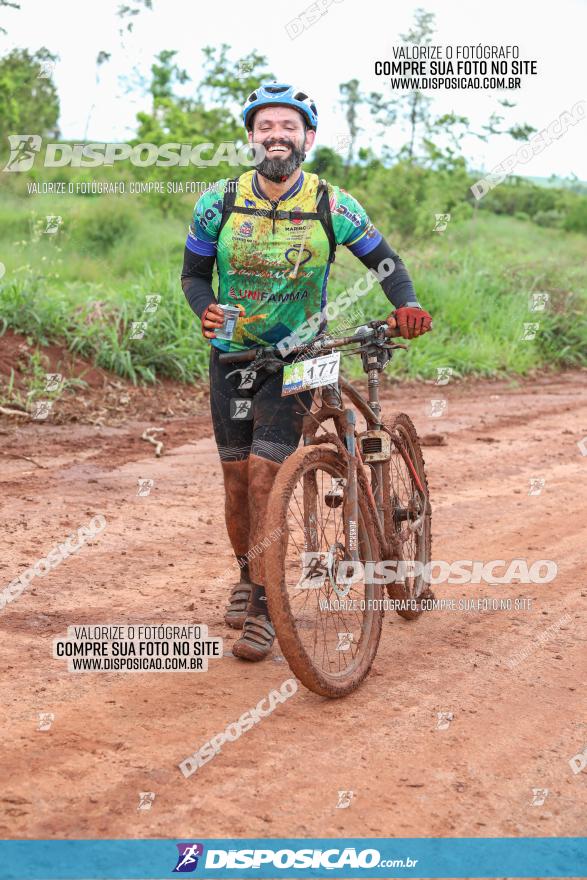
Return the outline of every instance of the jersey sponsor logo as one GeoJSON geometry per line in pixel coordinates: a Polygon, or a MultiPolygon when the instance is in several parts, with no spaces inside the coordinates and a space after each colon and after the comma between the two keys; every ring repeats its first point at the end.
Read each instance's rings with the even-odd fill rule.
{"type": "MultiPolygon", "coordinates": [[[[288,278],[291,270],[289,268],[281,270],[279,269],[274,270],[257,267],[254,270],[248,267],[245,269],[231,267],[227,271],[227,275],[241,275],[243,271],[249,276],[264,278],[284,279],[288,278]]],[[[298,273],[298,279],[303,278],[308,278],[312,277],[312,272],[305,272],[301,270],[298,273]]]]}
{"type": "Polygon", "coordinates": [[[245,207],[256,207],[256,202],[247,198],[245,198],[245,207]]]}
{"type": "Polygon", "coordinates": [[[294,226],[292,225],[286,225],[285,229],[288,234],[288,236],[294,239],[299,239],[307,237],[307,232],[308,228],[309,228],[307,224],[294,226]]]}
{"type": "MultiPolygon", "coordinates": [[[[298,217],[294,218],[293,215],[290,219],[293,224],[298,225],[302,222],[303,217],[298,217]]],[[[292,209],[291,214],[301,214],[302,210],[300,206],[296,206],[292,209]]]]}
{"type": "Polygon", "coordinates": [[[297,302],[308,298],[308,289],[294,291],[273,293],[269,291],[264,291],[257,289],[244,289],[231,287],[228,294],[229,298],[239,300],[246,299],[268,303],[272,302],[276,303],[297,302]]]}
{"type": "Polygon", "coordinates": [[[254,227],[252,221],[243,221],[238,231],[238,235],[249,239],[252,235],[254,227]]]}
{"type": "Polygon", "coordinates": [[[198,222],[201,228],[205,230],[211,220],[213,220],[218,214],[222,212],[223,202],[221,199],[214,202],[212,206],[204,211],[200,206],[197,211],[198,215],[198,222]]]}
{"type": "MultiPolygon", "coordinates": [[[[285,258],[291,266],[295,266],[298,260],[299,248],[289,248],[285,253],[285,258]]],[[[306,248],[303,248],[302,256],[299,262],[300,266],[305,264],[310,260],[312,256],[312,252],[306,248]]]]}
{"type": "Polygon", "coordinates": [[[346,217],[355,227],[360,227],[361,223],[361,220],[358,214],[349,210],[346,206],[340,204],[335,209],[336,213],[340,214],[346,217]]]}

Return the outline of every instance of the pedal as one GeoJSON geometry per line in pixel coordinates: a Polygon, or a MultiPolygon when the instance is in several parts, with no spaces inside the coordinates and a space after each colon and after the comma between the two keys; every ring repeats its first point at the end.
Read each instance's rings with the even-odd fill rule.
{"type": "Polygon", "coordinates": [[[357,438],[363,460],[367,463],[389,461],[391,456],[391,436],[385,431],[372,430],[361,433],[357,438]]]}
{"type": "Polygon", "coordinates": [[[327,493],[325,494],[324,499],[326,506],[333,508],[339,508],[343,502],[344,496],[344,490],[346,486],[346,478],[331,477],[332,482],[331,486],[327,493]]]}

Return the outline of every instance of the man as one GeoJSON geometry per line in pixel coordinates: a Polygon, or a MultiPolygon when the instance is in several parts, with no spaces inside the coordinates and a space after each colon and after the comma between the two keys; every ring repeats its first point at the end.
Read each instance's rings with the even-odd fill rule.
{"type": "MultiPolygon", "coordinates": [[[[280,343],[325,309],[328,274],[336,245],[344,244],[369,269],[375,269],[385,260],[393,260],[394,270],[379,283],[396,310],[387,321],[409,339],[429,331],[432,317],[417,302],[413,285],[402,262],[371,223],[362,206],[343,189],[320,182],[316,175],[304,173],[301,166],[316,137],[317,108],[307,94],[290,85],[274,83],[262,84],[246,101],[242,116],[250,144],[262,145],[265,155],[255,169],[239,176],[236,188],[223,179],[202,195],[196,204],[185,250],[182,284],[188,303],[201,320],[203,336],[211,341],[210,370],[210,396],[214,430],[224,475],[226,527],[242,576],[230,595],[225,622],[244,631],[233,647],[233,655],[248,660],[262,660],[270,651],[275,636],[266,605],[262,542],[265,537],[263,523],[268,495],[280,465],[298,446],[302,428],[302,414],[295,396],[281,397],[282,372],[247,375],[246,384],[234,364],[220,365],[219,352],[280,343]],[[240,315],[230,341],[215,336],[225,319],[219,304],[238,306],[240,315]],[[214,261],[218,267],[219,288],[216,300],[211,284],[214,261]]],[[[309,406],[311,393],[305,391],[301,397],[309,406]]]]}

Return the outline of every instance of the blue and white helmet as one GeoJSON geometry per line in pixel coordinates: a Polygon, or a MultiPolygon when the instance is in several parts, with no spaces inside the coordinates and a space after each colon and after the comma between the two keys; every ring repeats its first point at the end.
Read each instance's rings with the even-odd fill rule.
{"type": "Polygon", "coordinates": [[[248,96],[243,108],[243,121],[246,128],[250,128],[249,122],[256,110],[266,106],[288,106],[299,111],[304,117],[308,127],[316,131],[318,118],[318,112],[314,101],[304,92],[289,84],[273,82],[263,83],[248,96]]]}

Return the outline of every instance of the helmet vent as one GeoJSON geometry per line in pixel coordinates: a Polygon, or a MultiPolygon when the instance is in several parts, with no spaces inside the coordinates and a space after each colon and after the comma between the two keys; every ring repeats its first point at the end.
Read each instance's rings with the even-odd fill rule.
{"type": "Polygon", "coordinates": [[[255,101],[257,98],[257,92],[254,92],[249,96],[248,101],[249,102],[255,101]]]}
{"type": "Polygon", "coordinates": [[[269,86],[265,88],[265,91],[270,93],[273,94],[280,94],[288,90],[287,87],[277,87],[269,86]]]}
{"type": "Polygon", "coordinates": [[[309,96],[302,92],[298,92],[294,97],[294,100],[303,101],[307,99],[308,97],[309,96]]]}

